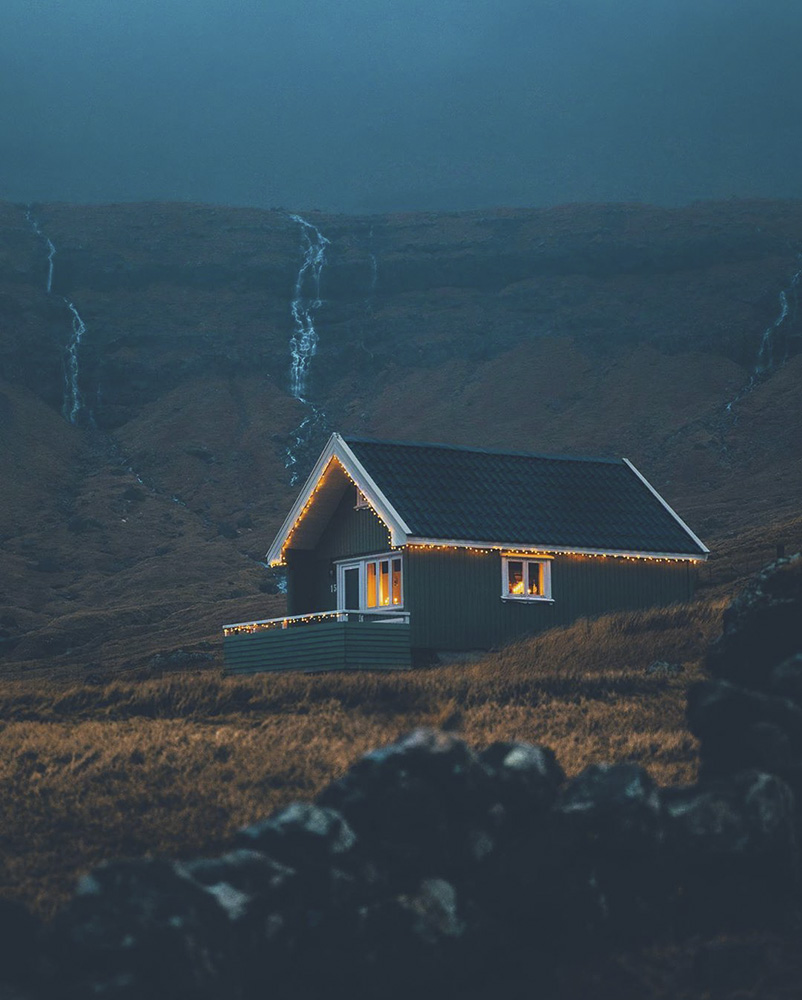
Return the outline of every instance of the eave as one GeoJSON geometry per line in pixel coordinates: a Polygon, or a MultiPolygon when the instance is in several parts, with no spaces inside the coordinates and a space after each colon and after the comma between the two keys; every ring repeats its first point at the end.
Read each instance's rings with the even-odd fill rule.
{"type": "Polygon", "coordinates": [[[707,561],[709,549],[699,554],[610,549],[555,545],[546,543],[542,544],[523,544],[519,542],[493,542],[459,539],[446,539],[415,537],[409,536],[405,545],[412,547],[435,548],[460,548],[521,554],[560,554],[659,560],[702,562],[707,561]]]}
{"type": "Polygon", "coordinates": [[[310,507],[313,497],[331,463],[336,461],[347,476],[363,493],[372,509],[388,529],[391,545],[397,549],[407,543],[409,528],[341,436],[335,432],[329,439],[269,549],[266,555],[266,561],[271,567],[285,564],[284,556],[292,534],[310,507]]]}

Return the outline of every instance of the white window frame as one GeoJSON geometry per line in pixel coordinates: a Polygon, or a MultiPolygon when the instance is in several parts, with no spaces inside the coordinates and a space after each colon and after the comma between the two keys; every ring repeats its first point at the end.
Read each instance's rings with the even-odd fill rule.
{"type": "Polygon", "coordinates": [[[370,504],[366,496],[358,486],[355,486],[356,493],[354,507],[355,510],[370,509],[370,504]]]}
{"type": "Polygon", "coordinates": [[[554,603],[552,595],[551,564],[551,558],[541,556],[533,557],[529,554],[512,552],[502,554],[502,587],[501,596],[503,600],[528,603],[554,603]],[[542,594],[533,595],[525,592],[521,594],[510,594],[509,589],[509,562],[536,563],[541,567],[540,572],[542,588],[542,594]]]}
{"type": "MultiPolygon", "coordinates": [[[[404,610],[404,563],[403,554],[398,550],[381,554],[345,560],[336,561],[338,609],[344,610],[378,611],[387,610],[404,610]],[[389,562],[389,589],[390,603],[386,605],[377,604],[369,608],[367,602],[367,564],[372,563],[378,564],[384,561],[389,562]],[[344,608],[341,604],[345,594],[345,570],[359,568],[359,608],[344,608]],[[392,604],[392,562],[397,559],[401,563],[401,601],[397,604],[392,604]]],[[[377,578],[380,571],[377,567],[377,578]]]]}

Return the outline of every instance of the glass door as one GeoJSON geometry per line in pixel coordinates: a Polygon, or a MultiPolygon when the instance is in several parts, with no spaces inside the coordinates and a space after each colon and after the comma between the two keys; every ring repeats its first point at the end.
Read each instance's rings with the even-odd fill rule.
{"type": "Polygon", "coordinates": [[[339,607],[348,610],[357,610],[361,608],[360,591],[360,565],[341,566],[341,576],[342,580],[341,587],[341,599],[337,602],[339,607]]]}

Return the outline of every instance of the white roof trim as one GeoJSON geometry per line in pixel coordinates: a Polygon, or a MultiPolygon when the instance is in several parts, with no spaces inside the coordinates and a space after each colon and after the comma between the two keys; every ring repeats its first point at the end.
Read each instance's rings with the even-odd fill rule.
{"type": "Polygon", "coordinates": [[[388,500],[343,438],[336,433],[332,436],[338,439],[338,456],[347,470],[371,503],[391,530],[393,545],[397,546],[403,544],[410,531],[408,526],[388,500]],[[395,534],[404,537],[404,541],[395,541],[395,534]],[[348,461],[342,461],[346,456],[348,461]]]}
{"type": "Polygon", "coordinates": [[[622,460],[639,479],[670,514],[682,528],[701,549],[705,555],[709,554],[710,550],[689,527],[628,459],[624,458],[622,460]]]}
{"type": "MultiPolygon", "coordinates": [[[[557,546],[548,544],[538,545],[504,542],[493,542],[459,539],[448,539],[408,537],[406,543],[412,546],[453,547],[489,550],[500,550],[506,555],[511,553],[530,554],[545,554],[556,553],[636,558],[667,559],[683,561],[705,561],[708,555],[683,553],[651,552],[639,550],[622,550],[604,549],[570,546],[557,546]]],[[[705,554],[710,550],[705,549],[705,554]]]]}
{"type": "Polygon", "coordinates": [[[340,435],[335,432],[331,436],[311,472],[270,547],[266,555],[266,562],[273,567],[282,563],[282,550],[296,523],[330,461],[336,459],[356,483],[372,507],[390,531],[391,543],[395,548],[406,544],[409,528],[378,487],[340,435]]]}

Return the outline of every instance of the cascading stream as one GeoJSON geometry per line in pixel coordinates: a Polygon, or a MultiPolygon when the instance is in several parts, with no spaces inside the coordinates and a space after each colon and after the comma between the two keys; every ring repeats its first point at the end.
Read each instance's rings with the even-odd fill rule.
{"type": "Polygon", "coordinates": [[[65,362],[65,392],[63,408],[63,415],[71,424],[75,425],[83,407],[83,402],[79,387],[79,359],[78,354],[82,338],[86,331],[86,327],[74,304],[65,297],[64,301],[72,316],[72,336],[67,347],[65,362]]]}
{"type": "Polygon", "coordinates": [[[802,254],[797,254],[797,261],[800,265],[799,269],[792,275],[788,287],[779,292],[779,315],[764,331],[759,348],[755,365],[744,388],[726,405],[725,411],[731,414],[733,406],[754,389],[758,382],[784,364],[789,358],[789,346],[787,342],[779,358],[780,339],[779,335],[790,314],[795,318],[798,308],[798,292],[802,278],[802,254]]]}
{"type": "MultiPolygon", "coordinates": [[[[71,336],[65,352],[64,366],[65,386],[62,413],[66,420],[75,426],[84,407],[79,385],[79,350],[82,338],[87,329],[74,303],[65,297],[61,298],[71,315],[71,336]]],[[[54,258],[57,252],[52,240],[45,235],[29,207],[26,211],[25,217],[35,233],[46,245],[48,252],[48,271],[46,283],[46,291],[48,295],[52,294],[52,288],[54,269],[54,258]]]]}
{"type": "Polygon", "coordinates": [[[48,273],[46,283],[46,293],[51,295],[54,266],[54,258],[56,254],[56,249],[53,243],[43,232],[37,220],[33,216],[30,206],[26,211],[25,217],[31,226],[35,234],[46,244],[48,252],[48,273]]]}
{"type": "Polygon", "coordinates": [[[317,351],[318,337],[314,322],[315,314],[323,304],[320,294],[320,280],[325,261],[326,249],[331,242],[313,225],[298,215],[292,214],[289,219],[301,225],[304,242],[302,246],[303,257],[296,281],[291,308],[295,331],[290,340],[291,363],[290,368],[290,394],[310,410],[294,433],[295,442],[286,449],[285,468],[292,470],[289,484],[294,485],[298,478],[297,465],[299,452],[309,441],[315,426],[326,421],[324,412],[306,399],[308,374],[311,362],[317,351]]]}
{"type": "MultiPolygon", "coordinates": [[[[756,378],[771,371],[776,367],[785,363],[788,359],[788,346],[787,343],[782,358],[778,361],[775,355],[777,344],[777,334],[789,316],[789,294],[794,298],[794,313],[798,304],[798,290],[802,273],[802,267],[800,267],[792,277],[788,288],[779,292],[780,312],[776,320],[764,332],[759,349],[757,361],[752,377],[756,378]]],[[[802,264],[802,253],[797,257],[798,263],[802,264]]]]}

